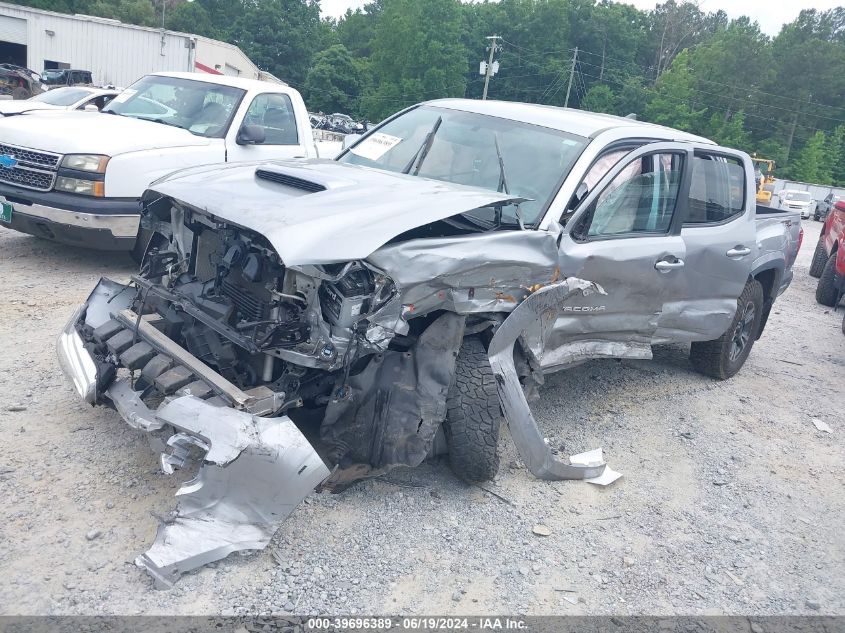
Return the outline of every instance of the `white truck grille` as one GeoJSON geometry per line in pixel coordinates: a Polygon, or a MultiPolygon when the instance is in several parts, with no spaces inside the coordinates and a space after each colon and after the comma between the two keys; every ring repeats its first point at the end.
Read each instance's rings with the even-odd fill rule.
{"type": "Polygon", "coordinates": [[[17,161],[15,165],[10,167],[0,163],[0,182],[40,191],[50,191],[54,184],[61,155],[0,143],[0,156],[17,161]]]}

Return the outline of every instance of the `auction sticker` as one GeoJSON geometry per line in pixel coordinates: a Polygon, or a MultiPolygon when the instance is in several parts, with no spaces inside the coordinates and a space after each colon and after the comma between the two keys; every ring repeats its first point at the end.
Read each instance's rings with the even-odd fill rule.
{"type": "Polygon", "coordinates": [[[377,160],[404,139],[383,133],[378,132],[371,135],[349,150],[354,154],[373,161],[377,160]]]}

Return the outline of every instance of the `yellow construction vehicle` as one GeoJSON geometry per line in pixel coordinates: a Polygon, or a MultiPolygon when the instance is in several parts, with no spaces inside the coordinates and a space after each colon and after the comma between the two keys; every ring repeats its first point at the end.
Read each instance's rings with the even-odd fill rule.
{"type": "Polygon", "coordinates": [[[755,168],[755,181],[757,186],[756,197],[756,203],[768,206],[771,202],[773,187],[775,180],[773,174],[775,166],[775,161],[770,159],[758,158],[754,153],[751,158],[755,168]]]}

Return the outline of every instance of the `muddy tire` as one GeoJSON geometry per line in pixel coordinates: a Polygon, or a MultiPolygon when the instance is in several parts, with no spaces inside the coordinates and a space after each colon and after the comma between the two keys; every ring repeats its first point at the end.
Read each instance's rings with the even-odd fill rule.
{"type": "Polygon", "coordinates": [[[17,87],[12,90],[12,96],[13,100],[24,100],[28,99],[32,96],[30,92],[25,88],[21,87],[17,87]]]}
{"type": "Polygon", "coordinates": [[[809,275],[815,278],[819,278],[823,272],[825,264],[828,258],[823,245],[824,236],[821,236],[816,246],[809,270],[809,275]]]}
{"type": "Polygon", "coordinates": [[[835,262],[836,256],[833,252],[827,259],[819,279],[816,291],[816,298],[817,302],[824,306],[831,307],[835,305],[837,297],[837,290],[834,284],[835,274],[835,262]]]}
{"type": "Polygon", "coordinates": [[[447,397],[447,417],[443,425],[449,450],[450,465],[456,476],[469,483],[485,481],[493,478],[499,470],[499,459],[497,451],[500,428],[503,420],[494,376],[483,342],[474,336],[464,339],[457,358],[455,376],[447,397]]]}
{"type": "Polygon", "coordinates": [[[737,373],[746,360],[757,337],[763,311],[763,292],[761,284],[755,280],[749,280],[746,285],[737,302],[737,310],[729,328],[721,337],[712,341],[692,343],[689,357],[694,369],[700,373],[721,380],[728,379],[737,373]]]}

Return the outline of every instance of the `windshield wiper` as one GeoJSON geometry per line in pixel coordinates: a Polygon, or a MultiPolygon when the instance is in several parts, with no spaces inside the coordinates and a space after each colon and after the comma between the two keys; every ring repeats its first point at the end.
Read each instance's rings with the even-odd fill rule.
{"type": "Polygon", "coordinates": [[[152,118],[150,119],[144,119],[154,122],[170,126],[179,128],[180,129],[186,129],[181,126],[177,124],[170,122],[160,118],[152,118]]]}
{"type": "Polygon", "coordinates": [[[442,116],[439,116],[432,128],[426,136],[423,143],[402,171],[403,174],[408,174],[413,167],[414,170],[412,175],[417,176],[426,157],[433,143],[436,134],[442,122],[442,116]]]}
{"type": "MultiPolygon", "coordinates": [[[[511,195],[508,187],[503,157],[500,148],[498,140],[498,134],[493,134],[495,148],[500,170],[500,176],[497,191],[511,195]]],[[[510,202],[515,208],[516,212],[516,216],[520,229],[524,230],[521,209],[518,202],[510,202]]],[[[498,226],[502,225],[502,205],[496,206],[495,221],[498,226]]]]}
{"type": "Polygon", "coordinates": [[[45,110],[42,108],[32,108],[16,112],[2,113],[4,117],[16,116],[24,114],[35,111],[40,111],[45,110]]]}

